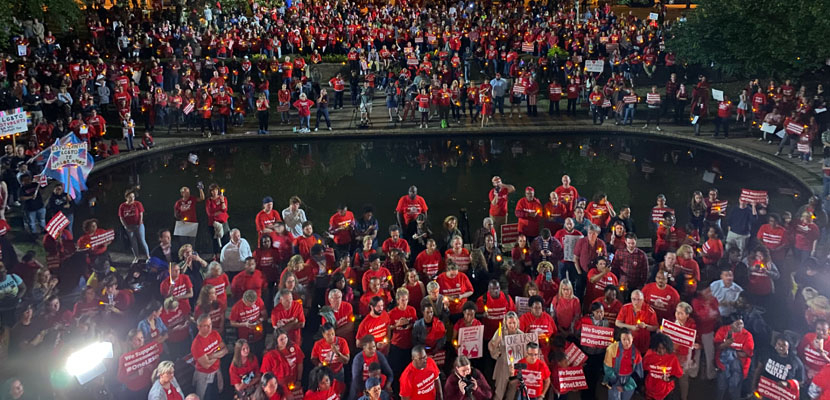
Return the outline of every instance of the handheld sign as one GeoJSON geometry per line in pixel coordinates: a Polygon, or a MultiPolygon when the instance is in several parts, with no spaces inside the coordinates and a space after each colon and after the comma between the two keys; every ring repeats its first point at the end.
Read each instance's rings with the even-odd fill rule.
{"type": "Polygon", "coordinates": [[[570,366],[577,367],[581,367],[587,360],[587,355],[578,348],[573,342],[569,342],[565,349],[566,360],[567,359],[570,366]]]}
{"type": "Polygon", "coordinates": [[[690,348],[694,346],[696,335],[696,330],[687,328],[680,325],[667,319],[664,319],[661,328],[661,332],[671,338],[675,345],[690,348]]]}
{"type": "Polygon", "coordinates": [[[114,230],[108,230],[98,235],[90,236],[90,246],[95,247],[108,244],[112,242],[115,238],[115,234],[114,230]]]}
{"type": "Polygon", "coordinates": [[[769,199],[767,191],[755,190],[745,189],[741,189],[740,200],[749,203],[763,204],[764,205],[768,204],[768,199],[769,199]]]}
{"type": "Polygon", "coordinates": [[[481,358],[483,354],[483,344],[484,328],[483,324],[478,326],[460,328],[458,334],[458,353],[466,356],[471,359],[481,358]]]}
{"type": "Polygon", "coordinates": [[[766,377],[762,376],[759,382],[756,397],[774,400],[797,400],[799,397],[799,387],[796,381],[788,381],[787,387],[783,387],[777,382],[766,377]]]}
{"type": "Polygon", "coordinates": [[[559,387],[559,392],[561,396],[569,392],[588,389],[587,381],[586,380],[583,369],[580,367],[567,367],[558,369],[559,387]]]}
{"type": "Polygon", "coordinates": [[[585,347],[594,348],[605,348],[611,344],[613,340],[614,328],[608,327],[603,327],[591,325],[583,325],[581,332],[580,345],[585,347]]]}

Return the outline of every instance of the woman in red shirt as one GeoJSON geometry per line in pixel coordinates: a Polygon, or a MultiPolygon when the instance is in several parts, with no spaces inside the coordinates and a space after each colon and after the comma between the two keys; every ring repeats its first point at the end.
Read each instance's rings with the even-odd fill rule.
{"type": "Polygon", "coordinates": [[[427,123],[429,119],[429,114],[430,98],[428,94],[426,88],[422,88],[420,92],[414,100],[417,103],[418,109],[421,114],[420,125],[419,127],[423,129],[428,127],[427,123]]]}
{"type": "Polygon", "coordinates": [[[205,201],[206,213],[208,217],[208,226],[213,238],[213,253],[218,254],[222,246],[229,241],[229,233],[230,229],[228,223],[228,203],[227,199],[224,195],[224,189],[220,189],[218,184],[213,183],[209,187],[209,198],[205,201]]]}
{"type": "MultiPolygon", "coordinates": [[[[674,352],[678,359],[683,370],[683,374],[678,381],[680,392],[680,399],[684,400],[688,399],[689,380],[690,375],[697,376],[698,366],[694,359],[695,352],[701,349],[700,335],[695,335],[695,342],[692,348],[683,345],[675,344],[675,350],[674,352]]],[[[682,302],[677,305],[675,312],[675,323],[688,329],[697,330],[696,321],[689,316],[693,310],[692,306],[686,302],[682,302]]]]}
{"type": "Polygon", "coordinates": [[[805,211],[801,214],[799,222],[794,225],[794,251],[796,258],[801,265],[810,257],[815,254],[816,247],[820,233],[818,226],[813,221],[814,216],[810,211],[805,211]]]}
{"type": "Polygon", "coordinates": [[[270,236],[265,235],[260,238],[260,246],[252,253],[256,261],[256,268],[262,272],[270,286],[279,281],[279,267],[277,264],[278,253],[276,248],[272,247],[272,241],[270,236]]]}
{"type": "Polygon", "coordinates": [[[337,386],[345,386],[340,383],[332,379],[332,370],[326,366],[318,366],[311,371],[309,375],[309,384],[310,388],[305,393],[303,400],[340,400],[340,394],[343,391],[337,386]]]}
{"type": "Polygon", "coordinates": [[[310,132],[310,117],[311,113],[310,108],[314,105],[314,101],[308,99],[305,93],[301,93],[298,100],[293,103],[293,107],[297,108],[300,120],[300,132],[310,132]]]}
{"type": "Polygon", "coordinates": [[[568,337],[574,334],[574,328],[581,315],[581,311],[580,302],[578,298],[574,296],[574,292],[572,284],[568,279],[563,279],[560,284],[558,294],[554,298],[550,304],[554,319],[556,323],[558,330],[568,337]]]}
{"type": "Polygon", "coordinates": [[[268,120],[270,105],[268,100],[265,95],[265,93],[261,93],[258,98],[256,102],[257,117],[259,124],[259,134],[268,134],[268,120]]]}
{"type": "Polygon", "coordinates": [[[300,379],[302,374],[304,354],[298,345],[290,342],[288,335],[282,328],[278,328],[274,334],[274,347],[264,355],[260,371],[263,373],[269,372],[275,375],[280,385],[293,392],[299,387],[301,393],[301,384],[300,379]]]}
{"type": "Polygon", "coordinates": [[[418,272],[414,269],[410,269],[406,274],[403,287],[407,289],[409,292],[408,304],[417,310],[419,307],[422,299],[426,296],[426,292],[424,284],[419,279],[418,272]]]}
{"type": "Polygon", "coordinates": [[[463,240],[461,236],[454,236],[451,241],[451,248],[445,252],[445,261],[452,261],[457,266],[460,272],[466,272],[469,268],[471,260],[469,250],[463,247],[463,240]]]}
{"type": "Polygon", "coordinates": [[[560,288],[558,279],[553,264],[547,261],[541,261],[537,267],[538,274],[534,282],[536,285],[540,295],[543,297],[545,304],[550,304],[558,293],[560,288]]]}
{"type": "Polygon", "coordinates": [[[683,374],[683,370],[674,352],[674,345],[671,339],[667,335],[660,333],[656,333],[652,339],[650,348],[643,358],[643,365],[645,376],[645,388],[646,398],[650,400],[663,400],[674,390],[675,384],[675,379],[680,378],[683,374]]]}
{"type": "Polygon", "coordinates": [[[109,242],[100,243],[93,246],[92,243],[92,238],[100,236],[107,232],[107,231],[98,227],[98,220],[93,218],[87,220],[82,224],[84,233],[78,240],[77,246],[81,251],[86,250],[88,251],[88,257],[90,265],[96,257],[106,252],[109,242]]]}
{"type": "Polygon", "coordinates": [[[286,84],[283,84],[278,92],[278,103],[279,101],[278,109],[281,119],[281,123],[285,124],[289,123],[289,114],[291,94],[286,84]]]}
{"type": "Polygon", "coordinates": [[[701,252],[702,260],[705,266],[715,266],[723,256],[724,252],[723,244],[719,237],[718,227],[709,227],[707,234],[707,241],[703,243],[700,252],[701,252]]]}
{"type": "Polygon", "coordinates": [[[145,228],[143,222],[144,209],[142,203],[135,200],[136,194],[135,189],[131,188],[125,192],[125,197],[126,201],[119,206],[118,215],[122,225],[126,231],[128,235],[134,257],[134,263],[141,256],[145,260],[149,259],[149,251],[145,236],[145,228]]]}
{"type": "Polygon", "coordinates": [[[584,300],[586,307],[592,303],[597,299],[602,298],[604,295],[605,288],[610,285],[614,286],[618,286],[618,278],[611,270],[608,260],[604,257],[600,257],[594,260],[594,267],[587,274],[588,284],[584,300]]]}
{"type": "MultiPolygon", "coordinates": [[[[219,301],[216,288],[206,283],[201,289],[199,295],[194,311],[194,315],[199,316],[207,313],[210,316],[213,328],[221,334],[224,334],[225,311],[227,308],[227,303],[219,301]]],[[[229,290],[229,285],[224,288],[229,290]]]]}
{"type": "Polygon", "coordinates": [[[256,389],[260,380],[259,362],[256,355],[252,354],[249,344],[246,339],[238,339],[235,344],[233,358],[229,370],[230,383],[233,387],[238,398],[246,398],[253,393],[256,389]]]}

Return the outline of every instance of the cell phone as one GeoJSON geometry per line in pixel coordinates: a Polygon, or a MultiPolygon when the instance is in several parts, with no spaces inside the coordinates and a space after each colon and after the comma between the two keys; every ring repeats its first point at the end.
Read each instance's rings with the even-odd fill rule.
{"type": "Polygon", "coordinates": [[[204,185],[202,181],[199,181],[197,184],[197,188],[201,190],[203,190],[204,189],[204,185]]]}

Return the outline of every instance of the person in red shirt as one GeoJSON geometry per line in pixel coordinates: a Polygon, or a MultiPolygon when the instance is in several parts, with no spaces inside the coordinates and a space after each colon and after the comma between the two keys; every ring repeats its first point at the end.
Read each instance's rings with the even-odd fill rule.
{"type": "MultiPolygon", "coordinates": [[[[716,266],[724,254],[724,247],[722,242],[719,237],[719,232],[718,228],[713,226],[708,229],[707,234],[707,241],[703,243],[700,249],[700,252],[704,266],[716,266]]],[[[759,241],[761,233],[759,229],[759,241]]],[[[763,229],[762,225],[761,229],[763,229]]]]}
{"type": "Polygon", "coordinates": [[[400,238],[401,234],[400,228],[396,225],[392,225],[389,229],[389,233],[390,237],[383,242],[381,246],[382,251],[387,254],[391,252],[393,248],[399,250],[403,253],[405,258],[409,258],[411,252],[409,244],[407,241],[400,238]]]}
{"type": "Polygon", "coordinates": [[[366,292],[369,291],[370,281],[374,278],[379,279],[380,287],[386,290],[392,290],[394,286],[391,272],[386,268],[381,265],[381,258],[380,254],[374,253],[368,256],[369,268],[363,275],[361,282],[362,291],[366,292]]]}
{"type": "Polygon", "coordinates": [[[297,100],[292,104],[298,111],[299,116],[300,120],[300,127],[299,132],[304,133],[310,132],[310,117],[311,113],[310,109],[314,106],[314,101],[308,99],[305,93],[301,93],[298,100],[297,100]]]}
{"type": "MultiPolygon", "coordinates": [[[[418,215],[422,214],[427,215],[428,209],[425,199],[417,194],[418,190],[416,186],[413,185],[409,187],[407,195],[401,197],[398,202],[395,210],[397,214],[397,225],[403,229],[404,238],[410,238],[416,231],[417,227],[415,221],[418,215]]],[[[405,253],[409,256],[408,249],[405,253]]]]}
{"type": "Polygon", "coordinates": [[[511,311],[516,311],[515,305],[512,298],[500,290],[500,285],[499,281],[494,279],[489,282],[487,292],[477,299],[476,304],[478,314],[480,314],[484,327],[484,337],[492,337],[497,330],[507,313],[511,311]]]}
{"type": "Polygon", "coordinates": [[[618,398],[630,400],[637,385],[636,378],[643,378],[643,374],[642,357],[634,345],[634,337],[631,331],[626,328],[622,328],[619,335],[620,339],[619,342],[613,342],[606,350],[605,357],[603,365],[604,369],[604,374],[602,380],[602,384],[607,387],[609,391],[618,391],[618,398]]]}
{"type": "Polygon", "coordinates": [[[527,365],[525,369],[519,371],[514,368],[514,366],[510,366],[510,372],[511,378],[521,373],[526,386],[529,399],[544,399],[551,382],[551,374],[550,369],[543,358],[539,358],[542,352],[538,343],[530,342],[526,344],[525,357],[519,360],[517,364],[522,364],[527,365]]]}
{"type": "Polygon", "coordinates": [[[278,292],[279,302],[274,307],[271,312],[271,322],[274,329],[280,328],[288,334],[294,344],[301,345],[301,331],[305,324],[305,315],[303,309],[302,304],[293,300],[293,293],[288,289],[283,288],[278,292]]]}
{"type": "Polygon", "coordinates": [[[548,359],[548,355],[551,349],[550,338],[557,334],[557,329],[555,321],[550,314],[544,312],[544,306],[542,296],[535,295],[528,298],[528,305],[530,311],[520,316],[519,322],[522,332],[529,333],[536,333],[538,336],[538,342],[542,351],[543,359],[548,359]]]}
{"type": "Polygon", "coordinates": [[[564,222],[568,214],[567,206],[563,203],[559,201],[559,196],[555,191],[549,192],[549,200],[544,207],[544,227],[555,233],[564,227],[564,222]]]}
{"type": "Polygon", "coordinates": [[[152,382],[150,378],[152,370],[156,367],[159,362],[163,344],[154,340],[149,343],[145,344],[144,334],[138,329],[131,329],[127,335],[127,341],[130,347],[127,351],[119,357],[118,364],[117,379],[127,388],[126,393],[134,398],[139,397],[147,392],[152,382]],[[150,355],[145,359],[139,361],[139,355],[150,355]]]}
{"type": "MultiPolygon", "coordinates": [[[[181,198],[176,201],[174,205],[174,217],[177,221],[190,222],[197,222],[197,215],[195,207],[195,204],[200,201],[204,201],[205,197],[202,185],[198,185],[199,193],[199,197],[192,197],[189,187],[183,186],[180,190],[181,198]]],[[[175,236],[178,243],[187,243],[194,244],[195,238],[180,236],[175,236]]]]}
{"type": "Polygon", "coordinates": [[[588,283],[584,300],[586,307],[598,299],[604,297],[605,288],[608,286],[618,286],[618,278],[611,270],[607,258],[601,257],[594,260],[594,267],[588,273],[587,277],[588,283]]]}
{"type": "Polygon", "coordinates": [[[748,376],[751,361],[754,351],[754,342],[752,334],[744,328],[743,317],[739,314],[733,314],[731,324],[722,326],[715,334],[714,341],[717,351],[714,359],[718,368],[718,382],[716,395],[718,399],[727,398],[740,398],[740,392],[743,380],[748,376]],[[733,357],[738,364],[738,371],[733,367],[727,368],[722,361],[722,353],[727,350],[734,351],[733,357]]]}
{"type": "Polygon", "coordinates": [[[172,298],[180,302],[180,307],[189,315],[191,309],[189,299],[194,296],[193,285],[189,276],[181,273],[181,267],[177,264],[170,264],[170,274],[168,278],[163,280],[160,285],[160,293],[165,298],[172,298]]]}
{"type": "Polygon", "coordinates": [[[585,214],[593,224],[598,225],[601,229],[606,229],[611,219],[617,215],[611,203],[607,199],[607,194],[600,192],[595,195],[593,201],[589,203],[585,209],[585,214]]]}
{"type": "Polygon", "coordinates": [[[820,234],[820,230],[814,222],[816,217],[811,211],[804,211],[797,222],[793,224],[794,235],[793,246],[796,260],[803,265],[809,257],[814,256],[816,252],[816,248],[820,234]]]}
{"type": "Polygon", "coordinates": [[[542,204],[535,196],[535,191],[533,187],[529,186],[525,188],[525,196],[516,203],[515,214],[518,219],[518,229],[520,233],[526,236],[528,242],[532,243],[535,238],[539,233],[539,224],[542,214],[542,204]]]}
{"type": "Polygon", "coordinates": [[[560,282],[558,293],[552,300],[550,305],[556,325],[559,331],[566,335],[573,335],[575,326],[581,315],[581,308],[579,299],[574,294],[573,286],[567,278],[560,282]]]}
{"type": "Polygon", "coordinates": [[[665,399],[675,389],[675,380],[679,379],[683,374],[683,370],[677,357],[674,353],[674,345],[671,339],[666,335],[658,332],[652,339],[650,348],[643,358],[643,366],[645,375],[645,391],[647,399],[661,400],[665,399]]]}
{"type": "Polygon", "coordinates": [[[434,239],[430,238],[427,241],[425,250],[418,254],[415,260],[414,267],[420,277],[420,279],[427,282],[435,279],[444,269],[444,262],[441,253],[436,250],[437,245],[434,239]]]}
{"type": "Polygon", "coordinates": [[[558,116],[560,112],[559,107],[559,103],[561,99],[562,95],[562,88],[557,80],[553,80],[548,89],[549,99],[549,109],[548,114],[552,116],[555,110],[556,115],[558,116]]]}
{"type": "Polygon", "coordinates": [[[440,372],[434,360],[428,357],[425,348],[419,345],[413,348],[411,352],[411,356],[412,362],[404,370],[400,377],[400,392],[401,400],[439,400],[443,399],[442,388],[440,380],[440,372]]]}
{"type": "Polygon", "coordinates": [[[349,255],[353,239],[354,226],[356,221],[354,215],[344,203],[337,207],[337,212],[329,218],[329,233],[332,237],[335,244],[335,252],[338,258],[349,255]]]}
{"type": "Polygon", "coordinates": [[[569,83],[567,87],[567,115],[576,116],[577,101],[579,94],[580,86],[575,83],[574,79],[570,79],[569,83]]]}
{"type": "Polygon", "coordinates": [[[674,315],[675,310],[677,305],[680,301],[680,296],[676,289],[668,285],[668,273],[665,271],[658,271],[655,278],[655,282],[650,283],[644,286],[642,291],[646,304],[650,305],[655,310],[658,319],[658,323],[667,318],[671,319],[674,315]]]}
{"type": "Polygon", "coordinates": [[[263,323],[266,319],[266,313],[264,303],[258,294],[253,290],[246,290],[239,301],[232,307],[229,318],[230,325],[238,329],[238,337],[247,341],[252,350],[256,354],[261,354],[265,347],[263,323]]]}
{"type": "Polygon", "coordinates": [[[448,263],[446,271],[438,276],[436,280],[440,288],[440,293],[449,300],[449,310],[450,314],[460,314],[466,298],[472,296],[473,292],[473,287],[467,275],[459,273],[459,267],[452,263],[448,263]]]}
{"type": "Polygon", "coordinates": [[[412,332],[414,324],[417,319],[416,309],[409,305],[409,291],[405,288],[398,288],[396,292],[396,307],[388,312],[390,323],[388,327],[387,336],[391,338],[391,346],[389,351],[391,364],[394,371],[402,371],[405,366],[405,360],[408,352],[410,351],[413,345],[412,340],[412,332]]]}
{"type": "Polygon", "coordinates": [[[780,217],[776,214],[769,214],[768,223],[761,226],[756,235],[757,240],[769,249],[771,258],[776,265],[784,265],[785,255],[789,247],[789,236],[785,227],[781,225],[780,217]]]}
{"type": "Polygon", "coordinates": [[[272,243],[274,240],[276,235],[275,230],[275,224],[278,222],[282,222],[279,211],[274,210],[273,205],[273,197],[267,196],[263,198],[261,211],[257,213],[255,220],[255,224],[258,234],[258,243],[263,235],[268,235],[272,237],[272,243]]]}
{"type": "Polygon", "coordinates": [[[378,350],[384,353],[388,353],[389,337],[388,327],[392,324],[388,314],[384,309],[385,302],[384,299],[378,296],[374,296],[369,303],[370,307],[370,311],[361,322],[356,333],[356,342],[360,347],[360,340],[367,335],[371,335],[374,339],[377,346],[378,350]]]}
{"type": "Polygon", "coordinates": [[[509,194],[514,193],[516,188],[512,185],[503,183],[501,178],[498,176],[494,176],[491,181],[494,188],[489,191],[488,196],[490,202],[489,211],[489,215],[494,223],[494,229],[499,237],[501,234],[501,225],[507,223],[508,203],[508,198],[509,194]]]}
{"type": "Polygon", "coordinates": [[[350,350],[347,341],[342,337],[336,336],[335,326],[328,322],[323,324],[321,328],[322,338],[315,342],[311,354],[311,362],[316,366],[321,366],[328,367],[334,375],[333,377],[342,384],[345,384],[345,378],[344,365],[348,363],[350,358],[350,350]]]}
{"type": "Polygon", "coordinates": [[[657,315],[652,307],[645,303],[643,293],[639,290],[634,290],[631,294],[631,303],[626,304],[621,308],[619,313],[615,322],[616,327],[629,329],[634,336],[634,340],[635,346],[640,353],[644,353],[649,348],[651,333],[658,329],[657,315]]]}
{"type": "Polygon", "coordinates": [[[812,379],[824,368],[830,364],[830,323],[823,320],[818,320],[815,324],[815,330],[804,335],[798,346],[797,352],[801,359],[805,367],[807,378],[812,379]]]}
{"type": "Polygon", "coordinates": [[[728,96],[724,94],[723,96],[723,100],[718,103],[717,115],[714,121],[715,127],[714,133],[714,137],[718,137],[721,129],[723,130],[725,138],[728,138],[729,132],[729,125],[731,117],[732,107],[731,103],[728,98],[728,96]]]}
{"type": "Polygon", "coordinates": [[[257,270],[257,263],[255,257],[248,257],[245,261],[245,265],[243,271],[235,275],[230,285],[231,293],[235,298],[240,299],[243,294],[248,290],[253,290],[260,299],[263,292],[267,293],[268,283],[261,271],[257,270]]]}
{"type": "Polygon", "coordinates": [[[259,385],[261,375],[259,361],[257,357],[252,350],[247,340],[243,339],[238,339],[234,346],[234,352],[233,359],[229,368],[229,379],[236,393],[253,393],[259,385]]]}
{"type": "Polygon", "coordinates": [[[568,216],[571,216],[577,200],[579,196],[577,189],[571,185],[571,178],[567,175],[563,175],[561,179],[562,185],[556,188],[554,191],[559,197],[559,201],[565,205],[568,212],[568,216]]]}
{"type": "Polygon", "coordinates": [[[208,227],[211,233],[214,254],[219,254],[222,246],[229,241],[229,236],[230,230],[227,223],[229,218],[228,211],[228,201],[224,194],[224,189],[220,189],[218,185],[214,183],[209,186],[209,197],[206,201],[205,207],[208,218],[208,227]]]}
{"type": "Polygon", "coordinates": [[[618,293],[618,287],[611,285],[605,286],[603,297],[595,299],[592,303],[598,303],[603,306],[604,318],[610,323],[614,323],[622,307],[621,301],[617,299],[618,293]]]}
{"type": "Polygon", "coordinates": [[[145,229],[143,221],[144,213],[144,208],[141,202],[135,200],[136,196],[136,190],[131,188],[125,192],[125,202],[120,205],[118,210],[118,214],[121,224],[128,233],[135,262],[141,257],[145,260],[149,260],[149,249],[145,237],[145,229]]]}
{"type": "MultiPolygon", "coordinates": [[[[262,364],[260,370],[265,376],[269,373],[274,375],[281,386],[286,389],[285,393],[294,392],[297,388],[301,393],[302,389],[300,382],[303,369],[303,363],[305,356],[299,345],[290,341],[289,336],[285,330],[280,328],[275,330],[272,345],[274,347],[263,356],[262,364]]],[[[289,399],[293,396],[287,395],[289,399]]]]}
{"type": "Polygon", "coordinates": [[[193,380],[196,394],[201,398],[207,398],[206,393],[215,398],[222,392],[224,384],[222,375],[219,371],[220,365],[220,359],[224,357],[228,354],[228,350],[218,332],[212,329],[211,319],[206,313],[198,317],[197,322],[198,333],[191,344],[191,353],[193,357],[195,370],[193,380]]]}

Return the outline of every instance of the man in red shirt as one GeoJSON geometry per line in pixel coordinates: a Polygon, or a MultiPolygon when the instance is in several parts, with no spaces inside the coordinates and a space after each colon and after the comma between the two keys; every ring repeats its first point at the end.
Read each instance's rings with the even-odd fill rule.
{"type": "Polygon", "coordinates": [[[439,375],[440,372],[434,360],[428,357],[425,349],[421,344],[413,348],[411,352],[412,363],[404,370],[400,377],[400,392],[401,400],[443,400],[443,393],[439,375]]]}
{"type": "MultiPolygon", "coordinates": [[[[428,208],[424,199],[417,194],[417,187],[413,185],[408,188],[408,195],[402,196],[399,200],[396,207],[397,219],[398,225],[403,229],[405,238],[410,238],[417,228],[415,221],[418,215],[422,214],[427,215],[428,208]]],[[[409,252],[407,250],[407,258],[409,252]]]]}
{"type": "Polygon", "coordinates": [[[188,298],[189,299],[193,297],[193,286],[189,276],[185,274],[181,274],[181,267],[177,264],[172,264],[170,268],[170,274],[169,278],[162,281],[160,287],[160,293],[165,298],[173,298],[179,302],[181,308],[188,314],[190,314],[191,308],[188,298]]]}
{"type": "Polygon", "coordinates": [[[427,282],[435,279],[439,273],[443,271],[444,267],[444,264],[441,252],[436,250],[436,243],[434,239],[431,238],[426,241],[426,249],[416,256],[414,267],[417,271],[422,281],[427,282]]]}
{"type": "Polygon", "coordinates": [[[639,290],[634,290],[631,294],[631,303],[623,305],[619,313],[615,322],[616,327],[629,329],[634,336],[634,345],[641,354],[644,354],[649,348],[651,333],[657,330],[658,326],[657,317],[653,308],[645,303],[643,293],[639,290]]]}
{"type": "Polygon", "coordinates": [[[556,188],[554,191],[559,197],[560,202],[566,206],[568,212],[568,216],[571,215],[576,204],[576,199],[579,197],[577,189],[571,185],[571,178],[567,175],[563,175],[561,179],[562,185],[556,188]]]}
{"type": "Polygon", "coordinates": [[[502,322],[505,315],[510,311],[516,311],[515,305],[511,297],[500,290],[500,284],[498,280],[492,279],[488,285],[488,291],[476,300],[477,313],[481,315],[481,320],[484,326],[484,337],[492,337],[495,333],[502,322]]]}
{"type": "Polygon", "coordinates": [[[253,290],[246,290],[239,301],[233,306],[229,317],[230,325],[238,329],[238,338],[247,340],[253,354],[262,354],[264,350],[265,346],[263,323],[266,318],[266,313],[264,303],[258,294],[253,290]]]}
{"type": "Polygon", "coordinates": [[[301,331],[305,324],[305,315],[301,304],[294,301],[292,292],[288,289],[283,288],[279,292],[279,301],[272,310],[271,315],[271,321],[274,329],[281,328],[286,331],[291,341],[299,346],[301,345],[301,331]]]}
{"type": "Polygon", "coordinates": [[[549,95],[549,109],[548,113],[552,116],[555,110],[556,115],[558,116],[560,112],[559,107],[559,103],[561,99],[562,95],[562,88],[557,80],[553,80],[548,89],[549,95]]]}
{"type": "Polygon", "coordinates": [[[260,270],[256,269],[256,259],[252,257],[248,257],[245,261],[244,269],[242,272],[235,275],[231,283],[231,292],[232,296],[239,300],[247,290],[253,290],[258,297],[262,297],[263,290],[267,290],[267,280],[260,270]]]}
{"type": "Polygon", "coordinates": [[[399,226],[395,225],[391,225],[389,229],[389,233],[390,237],[385,240],[382,244],[382,251],[388,255],[392,249],[398,249],[403,253],[405,258],[409,258],[411,250],[409,244],[406,240],[402,240],[400,237],[401,234],[399,226]]]}
{"type": "Polygon", "coordinates": [[[262,235],[270,235],[273,243],[276,236],[275,227],[274,225],[278,222],[282,222],[280,215],[280,213],[273,208],[273,198],[269,196],[263,197],[262,210],[256,215],[255,222],[258,234],[258,243],[261,242],[262,235]]]}
{"type": "Polygon", "coordinates": [[[587,274],[590,270],[594,260],[600,257],[607,257],[607,247],[604,241],[598,237],[601,229],[595,225],[591,225],[588,229],[588,235],[579,239],[574,246],[573,255],[574,271],[567,271],[572,273],[571,280],[574,286],[574,295],[581,298],[587,284],[587,274]]]}
{"type": "Polygon", "coordinates": [[[539,232],[539,223],[541,219],[542,211],[542,205],[540,201],[535,198],[535,191],[533,187],[529,186],[525,188],[525,196],[516,203],[515,214],[518,219],[518,227],[519,233],[525,235],[529,243],[533,241],[539,232]]]}
{"type": "Polygon", "coordinates": [[[499,176],[494,176],[492,179],[493,188],[488,195],[490,201],[489,214],[494,223],[494,228],[498,237],[501,234],[500,227],[507,222],[508,200],[508,194],[515,192],[515,186],[508,184],[504,184],[499,176]]]}
{"type": "Polygon", "coordinates": [[[723,129],[725,139],[728,138],[729,132],[729,124],[731,117],[732,107],[731,103],[728,99],[728,96],[724,94],[723,96],[723,100],[718,103],[717,115],[714,120],[715,128],[714,133],[714,137],[718,137],[721,129],[723,129]]]}
{"type": "Polygon", "coordinates": [[[655,310],[658,318],[658,323],[667,318],[671,321],[674,317],[676,307],[680,300],[679,294],[676,289],[668,285],[667,271],[658,271],[655,278],[655,282],[647,284],[642,290],[645,302],[655,310]]]}
{"type": "Polygon", "coordinates": [[[222,375],[219,371],[221,358],[228,354],[228,350],[218,332],[212,329],[211,317],[207,314],[203,314],[197,318],[198,333],[194,339],[191,346],[191,352],[193,357],[195,370],[193,378],[196,393],[200,398],[207,399],[214,399],[218,398],[223,389],[224,384],[222,375]]]}
{"type": "Polygon", "coordinates": [[[551,382],[550,378],[551,374],[550,369],[543,359],[540,358],[541,350],[538,343],[531,342],[526,344],[525,356],[516,364],[524,364],[527,368],[518,371],[511,365],[511,376],[517,376],[520,372],[524,380],[527,391],[528,398],[532,400],[537,399],[544,399],[551,382]]]}
{"type": "Polygon", "coordinates": [[[345,384],[344,364],[348,364],[350,357],[350,352],[348,344],[344,338],[336,336],[335,331],[335,327],[330,323],[324,323],[321,328],[322,334],[322,338],[315,342],[311,354],[311,362],[316,366],[327,366],[334,374],[334,379],[340,381],[340,383],[345,384]]]}
{"type": "Polygon", "coordinates": [[[329,224],[329,231],[335,244],[335,251],[338,259],[349,254],[352,243],[355,220],[353,213],[349,210],[345,204],[339,205],[335,214],[330,217],[329,224]]]}
{"type": "Polygon", "coordinates": [[[451,315],[456,314],[460,314],[466,298],[470,297],[473,293],[473,287],[467,275],[459,272],[458,266],[453,263],[448,263],[446,271],[438,276],[436,280],[440,288],[440,293],[449,300],[449,311],[451,315]]]}
{"type": "Polygon", "coordinates": [[[785,256],[789,247],[789,235],[786,228],[780,225],[780,217],[775,214],[770,214],[768,223],[761,226],[757,233],[757,239],[769,250],[771,258],[776,265],[784,265],[785,256]]]}
{"type": "Polygon", "coordinates": [[[369,334],[374,337],[378,350],[384,353],[388,353],[388,346],[389,342],[388,333],[388,328],[391,322],[388,314],[384,309],[385,302],[382,297],[376,296],[370,300],[370,313],[364,317],[358,328],[355,341],[360,347],[360,339],[369,334]]]}
{"type": "Polygon", "coordinates": [[[718,368],[718,383],[717,387],[716,398],[740,398],[740,390],[743,381],[748,375],[751,361],[754,351],[754,340],[752,334],[744,328],[744,323],[742,317],[738,314],[733,314],[733,323],[720,327],[715,334],[714,341],[716,348],[715,362],[718,368]],[[728,349],[734,350],[741,369],[737,371],[732,368],[727,369],[722,361],[721,354],[728,349]]]}

